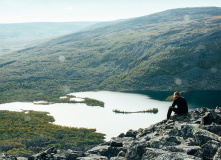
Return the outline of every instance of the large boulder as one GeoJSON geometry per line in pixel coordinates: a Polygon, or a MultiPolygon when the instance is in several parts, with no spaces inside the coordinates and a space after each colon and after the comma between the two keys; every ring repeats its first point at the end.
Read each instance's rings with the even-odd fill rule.
{"type": "Polygon", "coordinates": [[[109,159],[111,160],[128,160],[124,157],[117,156],[119,157],[113,157],[109,159]]]}
{"type": "Polygon", "coordinates": [[[116,157],[121,151],[126,152],[126,149],[122,147],[113,147],[106,145],[100,145],[98,146],[97,146],[91,149],[84,154],[88,155],[95,154],[100,156],[104,156],[109,158],[114,157],[116,157]]]}
{"type": "Polygon", "coordinates": [[[211,140],[216,141],[221,143],[221,137],[213,133],[206,130],[200,129],[196,132],[195,132],[194,136],[195,142],[195,144],[201,146],[211,140]]]}
{"type": "Polygon", "coordinates": [[[125,137],[131,137],[136,138],[136,136],[138,132],[133,130],[129,130],[125,135],[125,137]]]}
{"type": "Polygon", "coordinates": [[[183,124],[181,127],[181,132],[180,130],[181,134],[181,136],[185,139],[194,137],[193,136],[193,134],[196,127],[197,129],[198,125],[194,124],[183,124]]]}
{"type": "Polygon", "coordinates": [[[52,147],[48,149],[43,152],[36,154],[28,158],[28,160],[32,160],[43,159],[48,159],[52,157],[53,155],[57,153],[57,147],[52,147]]]}
{"type": "Polygon", "coordinates": [[[118,137],[114,137],[112,138],[111,138],[110,142],[110,146],[113,147],[123,147],[123,143],[126,142],[132,141],[135,139],[131,137],[121,137],[123,138],[118,137]]]}
{"type": "Polygon", "coordinates": [[[108,158],[104,156],[100,156],[95,154],[90,154],[92,155],[88,155],[87,157],[80,157],[76,159],[78,160],[108,160],[108,158]]]}
{"type": "Polygon", "coordinates": [[[131,144],[127,149],[126,155],[125,156],[127,160],[140,160],[142,156],[146,151],[147,146],[146,143],[140,143],[136,142],[136,143],[131,144]]]}
{"type": "Polygon", "coordinates": [[[207,130],[217,135],[221,136],[221,125],[215,124],[217,123],[213,123],[210,125],[206,125],[201,127],[205,130],[207,130]]]}
{"type": "Polygon", "coordinates": [[[207,144],[202,145],[200,150],[195,153],[195,156],[199,157],[203,159],[212,159],[216,153],[218,149],[221,145],[221,143],[213,140],[211,140],[206,143],[207,144]]]}
{"type": "Polygon", "coordinates": [[[217,160],[221,159],[221,148],[220,146],[213,158],[213,160],[217,160]]]}
{"type": "Polygon", "coordinates": [[[191,155],[185,154],[187,153],[177,152],[169,152],[164,150],[158,149],[147,149],[146,153],[142,156],[141,160],[150,160],[148,159],[153,160],[151,159],[158,160],[178,160],[189,159],[189,160],[193,159],[197,160],[201,160],[202,159],[191,155]]]}

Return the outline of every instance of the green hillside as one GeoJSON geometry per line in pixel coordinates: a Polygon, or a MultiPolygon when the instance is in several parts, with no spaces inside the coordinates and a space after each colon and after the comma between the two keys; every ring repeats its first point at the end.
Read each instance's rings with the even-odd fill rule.
{"type": "Polygon", "coordinates": [[[165,90],[169,91],[180,90],[220,90],[221,86],[220,82],[221,68],[220,62],[221,58],[221,8],[212,7],[208,8],[187,8],[170,10],[151,15],[128,20],[102,27],[76,33],[61,37],[38,46],[21,50],[9,56],[1,57],[0,65],[1,69],[1,93],[0,98],[2,102],[8,101],[46,99],[52,99],[62,94],[76,91],[108,89],[109,90],[165,90]]]}

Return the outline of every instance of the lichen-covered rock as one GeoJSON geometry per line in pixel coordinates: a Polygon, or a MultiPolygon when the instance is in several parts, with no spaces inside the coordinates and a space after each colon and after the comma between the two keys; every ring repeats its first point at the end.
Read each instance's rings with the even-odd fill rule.
{"type": "Polygon", "coordinates": [[[218,149],[221,145],[221,143],[213,140],[211,140],[206,143],[207,144],[202,145],[200,150],[196,152],[195,156],[196,154],[196,156],[201,158],[204,159],[212,159],[218,150],[218,149]]]}
{"type": "Polygon", "coordinates": [[[78,160],[108,160],[108,158],[104,156],[100,156],[95,154],[90,154],[92,155],[88,155],[87,157],[80,157],[76,159],[78,160]]]}
{"type": "Polygon", "coordinates": [[[217,151],[213,158],[213,160],[220,160],[221,158],[221,146],[217,151]]]}
{"type": "Polygon", "coordinates": [[[221,125],[220,125],[213,123],[210,125],[206,125],[201,127],[205,130],[207,130],[211,132],[220,136],[221,136],[221,125]]]}
{"type": "Polygon", "coordinates": [[[194,124],[183,124],[181,127],[181,135],[184,139],[191,138],[194,136],[193,134],[196,127],[197,129],[198,125],[194,124]]]}
{"type": "Polygon", "coordinates": [[[113,147],[106,145],[102,145],[104,146],[98,146],[93,148],[85,153],[87,155],[94,154],[102,156],[105,156],[109,158],[114,157],[115,157],[120,153],[118,152],[122,151],[126,152],[126,149],[122,147],[113,147]]]}
{"type": "Polygon", "coordinates": [[[189,155],[193,155],[202,148],[198,146],[189,146],[181,144],[182,145],[176,146],[169,146],[165,149],[171,152],[180,152],[185,153],[189,155]]]}
{"type": "Polygon", "coordinates": [[[125,156],[127,160],[140,160],[143,155],[146,151],[147,145],[144,143],[138,143],[131,146],[132,147],[127,148],[127,151],[125,156]]]}
{"type": "Polygon", "coordinates": [[[211,140],[218,141],[221,143],[221,137],[213,133],[206,130],[200,129],[199,128],[199,132],[198,130],[194,135],[195,143],[200,146],[201,146],[211,140]]]}
{"type": "Polygon", "coordinates": [[[113,157],[109,159],[111,160],[128,160],[124,157],[119,157],[121,156],[117,157],[113,157]]]}
{"type": "Polygon", "coordinates": [[[52,147],[48,149],[43,152],[39,153],[28,158],[30,160],[44,159],[48,159],[52,157],[53,155],[57,153],[57,148],[56,147],[52,147]]]}
{"type": "Polygon", "coordinates": [[[136,138],[137,132],[137,131],[130,130],[126,133],[125,137],[131,137],[136,138]]]}
{"type": "Polygon", "coordinates": [[[217,114],[221,114],[221,107],[219,107],[217,106],[215,110],[215,111],[217,114]]]}
{"type": "Polygon", "coordinates": [[[187,153],[177,152],[168,152],[164,150],[154,149],[156,150],[151,149],[147,149],[146,153],[142,156],[141,160],[153,160],[151,159],[158,160],[182,160],[186,159],[191,160],[201,160],[201,158],[186,154],[187,153]]]}
{"type": "Polygon", "coordinates": [[[110,142],[110,146],[113,147],[123,147],[123,142],[131,141],[135,139],[131,137],[121,137],[123,138],[118,137],[114,137],[112,138],[111,138],[110,142]]]}

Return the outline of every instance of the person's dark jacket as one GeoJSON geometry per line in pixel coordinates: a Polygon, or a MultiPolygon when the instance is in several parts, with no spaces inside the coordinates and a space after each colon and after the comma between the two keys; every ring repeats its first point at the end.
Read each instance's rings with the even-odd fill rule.
{"type": "Polygon", "coordinates": [[[172,108],[174,108],[177,104],[178,112],[178,113],[176,114],[181,115],[188,113],[188,107],[186,99],[183,97],[178,97],[173,101],[172,108]]]}

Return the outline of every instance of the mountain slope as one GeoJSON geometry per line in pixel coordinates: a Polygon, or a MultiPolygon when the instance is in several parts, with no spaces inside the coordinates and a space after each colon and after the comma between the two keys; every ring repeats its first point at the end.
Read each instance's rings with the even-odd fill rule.
{"type": "MultiPolygon", "coordinates": [[[[2,71],[1,74],[1,91],[6,95],[12,96],[11,92],[18,93],[22,92],[26,97],[30,97],[30,93],[38,94],[35,98],[37,97],[60,94],[73,91],[101,89],[120,90],[220,90],[221,86],[220,82],[221,68],[220,62],[221,56],[221,8],[212,7],[208,8],[195,8],[175,9],[151,15],[128,20],[102,27],[67,35],[32,48],[28,48],[15,53],[9,57],[2,57],[0,66],[2,71]]],[[[16,93],[14,99],[21,99],[16,93]]]]}

